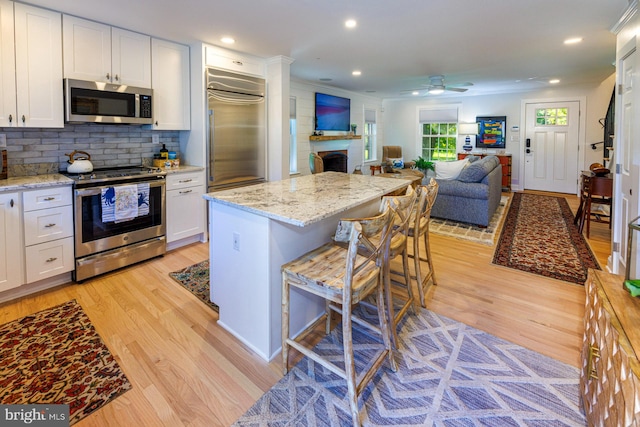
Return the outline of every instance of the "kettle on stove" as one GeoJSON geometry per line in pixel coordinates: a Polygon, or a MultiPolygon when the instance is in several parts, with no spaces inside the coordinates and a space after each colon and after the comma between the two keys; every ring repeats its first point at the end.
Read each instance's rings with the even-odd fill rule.
{"type": "Polygon", "coordinates": [[[87,173],[93,171],[93,166],[90,160],[90,156],[88,153],[81,151],[75,150],[71,153],[65,155],[69,156],[67,171],[69,173],[87,173]],[[75,154],[82,154],[87,157],[79,157],[74,159],[75,154]]]}

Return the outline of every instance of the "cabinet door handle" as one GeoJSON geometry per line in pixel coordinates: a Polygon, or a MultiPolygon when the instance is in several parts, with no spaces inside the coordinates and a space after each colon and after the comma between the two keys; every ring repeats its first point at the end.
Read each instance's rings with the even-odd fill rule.
{"type": "Polygon", "coordinates": [[[12,117],[11,113],[9,116],[9,123],[12,123],[13,118],[12,117]]]}
{"type": "Polygon", "coordinates": [[[14,207],[14,201],[12,198],[10,201],[10,206],[13,207],[14,207]]]}
{"type": "Polygon", "coordinates": [[[191,179],[187,179],[185,180],[181,180],[178,182],[183,183],[188,183],[194,181],[191,179]]]}
{"type": "Polygon", "coordinates": [[[45,261],[48,263],[53,262],[57,260],[57,257],[52,257],[50,258],[49,258],[45,261]]]}
{"type": "Polygon", "coordinates": [[[111,79],[110,73],[107,73],[106,75],[106,79],[109,80],[111,79]]]}
{"type": "Polygon", "coordinates": [[[116,82],[119,81],[119,76],[116,74],[114,78],[116,82]]]}
{"type": "Polygon", "coordinates": [[[24,125],[25,121],[26,123],[26,119],[25,115],[22,115],[21,119],[24,125]]]}
{"type": "Polygon", "coordinates": [[[55,200],[55,197],[50,197],[52,196],[45,198],[44,201],[51,201],[55,200]]]}
{"type": "Polygon", "coordinates": [[[57,226],[56,225],[55,223],[51,223],[46,225],[45,224],[45,228],[49,228],[57,226]]]}
{"type": "Polygon", "coordinates": [[[194,190],[187,190],[183,191],[180,191],[179,194],[187,194],[192,192],[194,190]]]}

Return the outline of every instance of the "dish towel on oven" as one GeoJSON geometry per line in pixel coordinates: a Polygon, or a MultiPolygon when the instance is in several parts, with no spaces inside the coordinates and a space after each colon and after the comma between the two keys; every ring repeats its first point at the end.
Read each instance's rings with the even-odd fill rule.
{"type": "Polygon", "coordinates": [[[102,223],[115,222],[121,222],[133,219],[138,216],[147,215],[149,212],[149,183],[119,186],[103,188],[101,192],[102,223]]]}

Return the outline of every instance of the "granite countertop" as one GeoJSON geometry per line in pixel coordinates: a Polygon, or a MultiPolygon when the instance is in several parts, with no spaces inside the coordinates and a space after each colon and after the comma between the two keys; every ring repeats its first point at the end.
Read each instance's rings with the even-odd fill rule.
{"type": "Polygon", "coordinates": [[[380,197],[410,184],[411,180],[405,179],[334,172],[325,172],[317,174],[270,182],[204,194],[204,198],[212,202],[231,206],[249,212],[301,227],[306,226],[380,197]]]}
{"type": "Polygon", "coordinates": [[[11,177],[5,180],[0,180],[0,192],[18,191],[25,190],[65,185],[73,185],[74,181],[66,176],[59,174],[46,174],[42,175],[29,176],[15,177],[11,177]]]}
{"type": "MultiPolygon", "coordinates": [[[[74,181],[62,174],[45,174],[29,176],[11,177],[5,180],[0,180],[0,193],[4,192],[17,191],[65,185],[73,185],[74,181]]],[[[195,172],[204,170],[204,167],[183,165],[177,168],[163,169],[163,172],[167,174],[195,172]]]]}
{"type": "Polygon", "coordinates": [[[204,167],[198,166],[180,165],[182,166],[180,166],[176,168],[163,168],[162,170],[168,174],[181,173],[193,172],[200,171],[204,170],[204,167]]]}

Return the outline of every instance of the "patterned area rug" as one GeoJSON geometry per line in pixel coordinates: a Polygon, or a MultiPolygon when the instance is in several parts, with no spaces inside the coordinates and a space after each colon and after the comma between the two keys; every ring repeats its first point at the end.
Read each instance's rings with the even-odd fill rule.
{"type": "Polygon", "coordinates": [[[493,258],[493,263],[499,265],[565,281],[580,284],[585,282],[589,268],[600,269],[598,262],[584,238],[573,223],[573,215],[565,198],[523,193],[515,193],[493,258]]]}
{"type": "Polygon", "coordinates": [[[209,274],[209,260],[207,260],[187,267],[180,271],[169,273],[170,276],[211,308],[217,312],[219,311],[219,307],[214,303],[210,299],[209,274]]]}
{"type": "Polygon", "coordinates": [[[25,317],[0,326],[0,404],[69,404],[70,424],[73,424],[102,407],[131,388],[131,385],[79,304],[74,300],[25,317]]]}
{"type": "MultiPolygon", "coordinates": [[[[401,350],[396,354],[399,372],[393,373],[386,362],[367,387],[359,402],[364,426],[412,426],[587,426],[579,402],[579,373],[578,369],[429,311],[422,308],[418,315],[409,315],[401,328],[399,336],[401,350]]],[[[234,426],[350,426],[351,422],[344,380],[305,357],[234,424],[234,426]]],[[[335,360],[341,360],[341,336],[337,329],[316,346],[327,354],[336,354],[335,360]]],[[[356,354],[366,352],[372,339],[356,325],[354,336],[356,354]]],[[[356,356],[356,368],[359,373],[362,365],[356,356]]]]}
{"type": "Polygon", "coordinates": [[[503,219],[509,203],[510,198],[507,196],[501,196],[501,200],[499,205],[491,219],[490,224],[485,228],[481,228],[474,224],[463,223],[454,221],[437,218],[432,218],[429,230],[435,234],[443,235],[476,242],[488,245],[494,245],[496,235],[502,224],[503,219]]]}

